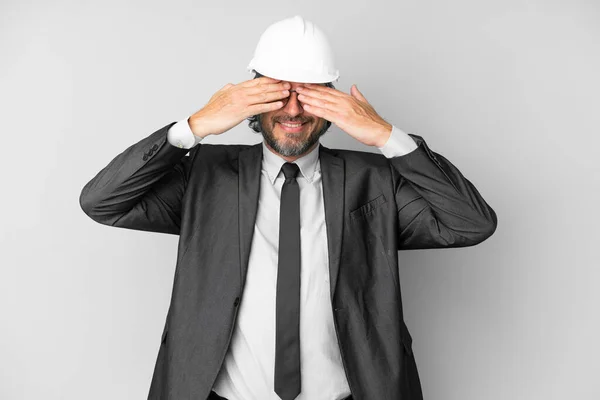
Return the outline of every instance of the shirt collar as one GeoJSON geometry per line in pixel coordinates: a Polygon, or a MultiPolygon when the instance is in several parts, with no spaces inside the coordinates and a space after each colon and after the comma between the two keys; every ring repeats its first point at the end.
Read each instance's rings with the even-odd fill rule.
{"type": "MultiPolygon", "coordinates": [[[[303,177],[310,183],[312,183],[316,171],[319,165],[319,152],[320,142],[316,145],[313,150],[294,161],[298,166],[303,177]]],[[[274,153],[268,148],[263,140],[262,144],[263,152],[263,158],[262,162],[263,168],[268,174],[271,183],[274,184],[275,181],[281,170],[282,165],[287,162],[287,161],[280,156],[274,153]]]]}

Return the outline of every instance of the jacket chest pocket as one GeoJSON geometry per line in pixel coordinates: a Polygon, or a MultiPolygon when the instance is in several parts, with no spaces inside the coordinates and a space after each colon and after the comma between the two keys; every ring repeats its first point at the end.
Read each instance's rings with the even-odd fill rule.
{"type": "Polygon", "coordinates": [[[387,201],[383,193],[364,204],[353,210],[349,212],[350,219],[353,220],[359,219],[367,216],[371,214],[376,210],[386,203],[387,201]]]}
{"type": "Polygon", "coordinates": [[[346,242],[343,262],[352,268],[353,280],[361,287],[360,291],[367,293],[372,290],[374,298],[379,288],[397,279],[392,270],[384,238],[388,230],[385,212],[386,198],[380,195],[349,213],[347,242],[346,242]]]}

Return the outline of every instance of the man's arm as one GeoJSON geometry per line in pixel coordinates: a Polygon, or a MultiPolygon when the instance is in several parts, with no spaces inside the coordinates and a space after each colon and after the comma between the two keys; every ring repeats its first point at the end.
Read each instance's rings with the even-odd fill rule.
{"type": "Polygon", "coordinates": [[[296,88],[299,93],[298,98],[303,104],[304,109],[317,116],[331,121],[347,133],[365,145],[378,147],[389,160],[392,171],[393,183],[399,221],[398,249],[417,249],[443,247],[461,247],[474,245],[486,239],[495,231],[497,222],[495,213],[483,199],[473,185],[450,162],[440,155],[431,151],[420,136],[410,135],[417,147],[412,143],[407,134],[399,130],[381,118],[357,87],[353,84],[349,94],[312,84],[296,88]]]}
{"type": "Polygon", "coordinates": [[[418,147],[403,155],[389,158],[392,174],[399,222],[398,249],[416,249],[471,246],[482,242],[494,233],[497,225],[497,218],[495,212],[485,201],[471,182],[464,177],[459,170],[440,154],[431,151],[422,137],[410,134],[418,147]]]}
{"type": "Polygon", "coordinates": [[[265,77],[243,81],[236,85],[229,83],[215,93],[204,107],[188,118],[176,123],[171,123],[131,146],[116,157],[89,182],[84,187],[80,196],[80,206],[86,214],[99,223],[117,227],[174,234],[179,234],[181,222],[181,204],[199,141],[206,136],[222,134],[251,116],[279,109],[284,103],[278,100],[290,95],[283,90],[289,88],[289,83],[265,77]]]}
{"type": "Polygon", "coordinates": [[[92,219],[102,224],[116,227],[173,234],[179,234],[181,219],[181,200],[187,184],[187,178],[196,152],[191,152],[189,157],[185,156],[189,149],[176,147],[167,140],[169,129],[176,123],[170,123],[128,148],[116,157],[91,180],[82,189],[79,200],[82,210],[92,219]]]}

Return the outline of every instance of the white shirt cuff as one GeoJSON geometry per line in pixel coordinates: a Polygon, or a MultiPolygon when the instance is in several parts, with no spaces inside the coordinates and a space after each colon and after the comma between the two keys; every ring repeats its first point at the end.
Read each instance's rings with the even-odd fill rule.
{"type": "Polygon", "coordinates": [[[414,150],[418,147],[415,141],[406,133],[397,127],[393,126],[391,134],[386,143],[383,147],[377,147],[382,153],[386,158],[396,157],[408,154],[414,150]]]}
{"type": "Polygon", "coordinates": [[[172,126],[169,130],[167,135],[167,139],[170,144],[179,148],[183,148],[190,149],[202,140],[202,138],[195,135],[192,132],[188,122],[188,118],[179,121],[172,126]]]}

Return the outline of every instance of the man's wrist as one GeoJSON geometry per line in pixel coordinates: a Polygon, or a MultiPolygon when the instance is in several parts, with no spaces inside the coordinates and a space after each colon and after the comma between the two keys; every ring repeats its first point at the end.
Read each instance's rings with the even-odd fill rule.
{"type": "Polygon", "coordinates": [[[189,128],[192,133],[196,138],[196,141],[199,141],[203,139],[207,136],[210,135],[200,131],[200,129],[198,129],[198,125],[196,121],[195,120],[193,121],[191,115],[187,120],[189,128]]]}
{"type": "Polygon", "coordinates": [[[400,156],[405,155],[413,151],[418,147],[414,139],[409,135],[400,129],[393,125],[391,133],[386,143],[382,146],[378,148],[381,152],[386,158],[391,158],[400,156]]]}
{"type": "Polygon", "coordinates": [[[189,118],[186,118],[179,121],[172,126],[168,129],[167,139],[170,144],[179,148],[183,148],[190,149],[202,141],[203,138],[195,135],[192,131],[189,122],[189,118]]]}
{"type": "Polygon", "coordinates": [[[379,148],[384,147],[391,135],[393,127],[392,125],[386,122],[379,131],[376,136],[378,137],[375,144],[373,145],[379,148]]]}

